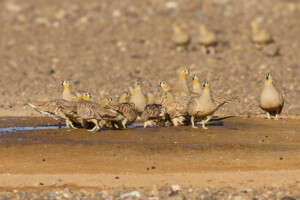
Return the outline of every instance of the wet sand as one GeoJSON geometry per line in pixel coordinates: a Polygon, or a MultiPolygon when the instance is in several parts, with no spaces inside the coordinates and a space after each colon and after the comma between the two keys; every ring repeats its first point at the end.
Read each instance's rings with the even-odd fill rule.
{"type": "Polygon", "coordinates": [[[231,117],[220,119],[216,119],[209,123],[208,130],[198,129],[187,127],[143,128],[137,124],[132,128],[125,130],[106,130],[95,133],[80,129],[75,130],[65,129],[52,129],[17,131],[5,129],[2,127],[21,126],[56,125],[51,119],[39,117],[41,118],[14,118],[0,121],[0,186],[2,191],[8,188],[18,188],[24,190],[31,188],[42,188],[63,187],[67,185],[73,189],[85,187],[92,188],[132,188],[139,187],[150,188],[154,186],[161,188],[167,185],[178,184],[183,188],[194,187],[222,187],[226,186],[237,187],[299,187],[300,173],[300,120],[266,120],[262,118],[249,118],[231,117]]]}

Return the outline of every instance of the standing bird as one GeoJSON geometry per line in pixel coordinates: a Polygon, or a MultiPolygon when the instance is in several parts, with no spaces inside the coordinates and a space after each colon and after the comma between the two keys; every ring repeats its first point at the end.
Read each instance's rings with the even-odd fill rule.
{"type": "Polygon", "coordinates": [[[57,99],[49,102],[30,100],[29,99],[27,104],[33,108],[38,112],[49,116],[56,120],[59,126],[59,128],[61,128],[61,124],[65,122],[67,127],[68,128],[72,128],[76,129],[73,124],[70,118],[76,110],[76,102],[70,102],[63,99],[57,99]]]}
{"type": "Polygon", "coordinates": [[[141,116],[141,119],[144,123],[144,128],[146,128],[149,124],[150,126],[155,125],[161,124],[164,125],[165,123],[165,116],[166,108],[160,104],[155,104],[155,98],[153,94],[149,92],[147,92],[146,95],[148,101],[148,105],[145,108],[141,116]]]}
{"type": "Polygon", "coordinates": [[[171,121],[174,126],[185,125],[187,125],[189,122],[189,116],[187,110],[187,104],[183,102],[177,102],[171,92],[166,92],[165,95],[166,99],[164,103],[163,104],[166,108],[167,117],[169,121],[171,121]]]}
{"type": "Polygon", "coordinates": [[[201,25],[199,28],[199,34],[197,38],[198,43],[203,47],[203,51],[205,54],[209,53],[213,54],[215,53],[215,49],[213,47],[217,45],[217,38],[214,32],[207,30],[207,29],[205,25],[201,25]]]}
{"type": "Polygon", "coordinates": [[[182,70],[179,74],[178,81],[174,87],[172,88],[172,92],[175,98],[176,99],[180,98],[182,96],[189,96],[190,94],[190,92],[187,86],[186,81],[186,76],[190,74],[190,70],[186,69],[184,70],[182,70]]]}
{"type": "Polygon", "coordinates": [[[252,28],[252,33],[251,38],[252,42],[259,44],[267,44],[273,42],[272,36],[271,35],[267,30],[263,29],[261,29],[257,23],[253,23],[251,24],[252,28]]]}
{"type": "Polygon", "coordinates": [[[198,118],[202,120],[202,125],[203,129],[208,129],[205,125],[205,123],[209,121],[216,110],[218,109],[225,104],[229,102],[230,101],[224,101],[218,105],[216,105],[212,99],[210,92],[210,86],[208,82],[204,82],[203,85],[203,93],[199,96],[193,97],[189,103],[187,107],[188,112],[191,117],[192,127],[193,128],[197,128],[194,124],[195,118],[198,118]]]}
{"type": "MultiPolygon", "coordinates": [[[[184,70],[182,70],[179,74],[178,81],[172,89],[164,82],[163,81],[158,84],[163,90],[165,92],[171,92],[174,97],[176,101],[182,101],[187,103],[190,99],[190,92],[187,86],[186,81],[186,76],[190,74],[190,71],[186,69],[184,70]]],[[[165,99],[165,98],[164,96],[162,99],[162,103],[165,99]]]]}
{"type": "Polygon", "coordinates": [[[143,93],[142,90],[142,86],[140,81],[134,83],[134,89],[132,90],[130,90],[130,94],[131,94],[129,102],[134,104],[136,109],[138,113],[138,117],[140,117],[145,108],[147,104],[147,99],[143,93]]]}
{"type": "Polygon", "coordinates": [[[272,75],[268,73],[265,77],[265,84],[261,94],[260,101],[260,108],[267,112],[267,118],[270,119],[271,119],[270,114],[274,116],[275,114],[275,120],[278,120],[278,116],[281,112],[284,105],[284,99],[282,94],[275,88],[273,84],[273,80],[272,75]]]}
{"type": "Polygon", "coordinates": [[[171,37],[172,41],[177,48],[177,51],[182,51],[183,49],[187,49],[188,45],[190,42],[190,38],[189,34],[181,30],[179,26],[176,24],[174,24],[173,27],[173,33],[171,37]]]}
{"type": "Polygon", "coordinates": [[[61,84],[62,85],[64,86],[63,94],[62,95],[62,99],[69,101],[75,101],[79,99],[81,99],[80,95],[75,95],[71,93],[70,84],[68,81],[62,81],[61,84]]]}
{"type": "MultiPolygon", "coordinates": [[[[95,127],[91,130],[88,131],[97,131],[101,129],[100,125],[99,127],[99,123],[102,119],[103,120],[111,119],[119,115],[107,109],[103,108],[100,104],[90,101],[87,101],[83,100],[76,103],[76,111],[79,117],[83,119],[84,120],[93,122],[95,125],[95,127]]],[[[84,99],[88,96],[88,92],[87,94],[83,95],[83,99],[84,99]]]]}

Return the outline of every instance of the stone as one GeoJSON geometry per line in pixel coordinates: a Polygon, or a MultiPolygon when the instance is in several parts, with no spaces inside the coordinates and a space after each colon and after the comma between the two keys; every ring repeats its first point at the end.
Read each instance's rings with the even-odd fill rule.
{"type": "Polygon", "coordinates": [[[52,199],[54,199],[56,196],[57,195],[53,192],[49,192],[46,194],[47,198],[52,199]]]}
{"type": "Polygon", "coordinates": [[[171,2],[166,2],[165,5],[166,8],[169,9],[174,9],[178,7],[178,3],[177,2],[169,1],[171,2]]]}
{"type": "Polygon", "coordinates": [[[134,191],[126,193],[120,195],[121,200],[122,199],[127,198],[131,199],[132,198],[140,198],[141,196],[140,192],[138,191],[134,191]]]}
{"type": "Polygon", "coordinates": [[[63,197],[69,199],[73,197],[73,194],[70,189],[66,187],[63,192],[63,197]]]}

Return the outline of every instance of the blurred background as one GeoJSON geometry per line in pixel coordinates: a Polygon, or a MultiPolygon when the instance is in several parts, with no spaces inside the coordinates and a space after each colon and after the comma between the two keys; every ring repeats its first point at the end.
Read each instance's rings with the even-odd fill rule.
{"type": "MultiPolygon", "coordinates": [[[[241,98],[218,111],[218,115],[235,115],[250,116],[261,115],[265,113],[258,108],[258,98],[264,83],[265,73],[272,73],[276,87],[283,92],[286,101],[282,116],[291,117],[300,117],[300,19],[300,0],[145,0],[141,1],[131,0],[116,1],[112,0],[47,0],[0,0],[0,7],[0,116],[11,116],[40,115],[24,105],[28,99],[45,100],[60,98],[63,88],[59,83],[63,80],[70,80],[72,92],[91,92],[94,101],[99,101],[107,97],[116,98],[137,80],[142,80],[144,92],[151,91],[158,95],[163,93],[157,85],[162,80],[174,86],[180,69],[190,69],[192,74],[197,73],[201,81],[210,81],[212,91],[221,94],[234,94],[241,98]],[[279,55],[266,55],[250,39],[252,33],[251,25],[254,21],[264,29],[269,31],[279,49],[279,55]],[[208,29],[216,34],[218,41],[214,54],[204,54],[196,40],[200,24],[205,24],[208,29]],[[187,49],[179,52],[171,39],[174,24],[179,25],[182,30],[190,35],[191,41],[187,49]]],[[[189,86],[193,83],[190,75],[187,79],[189,86]]]]}

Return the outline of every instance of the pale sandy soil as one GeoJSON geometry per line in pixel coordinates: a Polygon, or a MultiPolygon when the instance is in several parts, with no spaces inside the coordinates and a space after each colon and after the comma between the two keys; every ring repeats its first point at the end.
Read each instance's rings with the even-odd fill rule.
{"type": "MultiPolygon", "coordinates": [[[[300,136],[300,120],[279,121],[259,119],[246,119],[234,117],[225,119],[217,120],[211,122],[208,130],[194,129],[187,127],[151,128],[144,129],[140,127],[119,131],[107,130],[96,133],[92,133],[85,130],[48,130],[2,133],[0,137],[1,144],[0,153],[0,185],[2,189],[12,187],[24,189],[34,187],[40,188],[63,187],[67,185],[71,187],[106,188],[129,188],[142,187],[150,189],[154,187],[162,188],[167,185],[180,184],[183,189],[191,186],[202,188],[207,186],[214,187],[220,187],[229,186],[238,188],[243,187],[259,188],[264,187],[299,187],[300,173],[300,136]]],[[[44,124],[53,124],[51,120],[29,118],[15,121],[13,125],[44,124]]],[[[1,127],[8,123],[1,120],[1,127]]]]}

